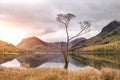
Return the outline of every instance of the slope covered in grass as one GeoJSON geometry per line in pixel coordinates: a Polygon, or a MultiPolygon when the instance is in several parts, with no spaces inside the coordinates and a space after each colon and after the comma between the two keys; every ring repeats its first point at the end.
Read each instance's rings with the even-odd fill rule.
{"type": "Polygon", "coordinates": [[[79,61],[84,64],[94,66],[92,67],[100,68],[104,66],[106,66],[114,68],[119,68],[120,70],[120,58],[119,60],[120,54],[120,22],[116,21],[114,21],[112,22],[103,28],[101,32],[97,35],[96,36],[89,39],[76,45],[77,46],[72,47],[71,52],[72,50],[75,54],[72,55],[73,58],[79,61]],[[82,53],[84,54],[81,54],[82,53]]]}
{"type": "Polygon", "coordinates": [[[116,42],[107,43],[109,44],[97,45],[85,47],[80,50],[83,52],[111,52],[109,53],[114,52],[120,52],[120,41],[114,41],[116,42]]]}
{"type": "MultiPolygon", "coordinates": [[[[120,40],[120,23],[116,21],[114,21],[112,22],[103,28],[103,30],[99,34],[94,37],[91,38],[83,42],[82,42],[78,44],[77,45],[72,47],[72,49],[71,49],[72,51],[79,51],[83,49],[86,48],[86,50],[89,48],[89,49],[92,48],[91,51],[93,50],[94,51],[94,49],[96,49],[98,47],[99,49],[103,49],[104,52],[104,48],[106,48],[107,51],[111,51],[111,48],[110,47],[112,47],[113,49],[112,49],[114,53],[114,50],[116,51],[116,49],[113,48],[117,46],[117,47],[120,47],[120,45],[117,45],[116,43],[119,43],[120,40]],[[107,46],[110,45],[110,47],[107,46]],[[104,48],[102,48],[103,46],[104,48]],[[108,45],[105,44],[108,44],[108,45]],[[110,50],[107,50],[110,49],[110,50]],[[93,49],[93,48],[95,48],[93,49]],[[107,48],[109,48],[107,49],[107,48]],[[116,45],[115,44],[116,44],[116,45]],[[101,48],[100,47],[101,47],[101,48]]],[[[120,53],[120,49],[118,49],[120,53]]],[[[88,51],[89,51],[89,50],[88,51]]]]}
{"type": "Polygon", "coordinates": [[[5,53],[3,52],[12,53],[16,53],[21,51],[18,49],[13,45],[0,40],[0,53],[5,53]]]}

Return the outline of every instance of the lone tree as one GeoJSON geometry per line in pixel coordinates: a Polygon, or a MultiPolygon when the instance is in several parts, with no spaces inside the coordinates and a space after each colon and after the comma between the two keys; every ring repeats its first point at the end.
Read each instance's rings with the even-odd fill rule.
{"type": "Polygon", "coordinates": [[[68,13],[66,14],[57,14],[57,16],[56,20],[61,23],[64,24],[66,31],[66,40],[67,38],[66,42],[67,40],[66,44],[66,48],[65,52],[63,52],[64,59],[65,63],[64,68],[67,69],[68,68],[69,60],[69,42],[73,39],[79,36],[88,32],[89,30],[90,25],[91,26],[90,22],[88,21],[79,22],[80,26],[80,31],[75,35],[71,37],[69,35],[68,29],[70,21],[77,16],[73,15],[75,14],[68,13]]]}

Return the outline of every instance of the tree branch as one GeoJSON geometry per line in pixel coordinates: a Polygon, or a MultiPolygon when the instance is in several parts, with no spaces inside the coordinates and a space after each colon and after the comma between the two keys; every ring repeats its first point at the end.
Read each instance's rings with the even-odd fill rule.
{"type": "Polygon", "coordinates": [[[76,35],[70,38],[69,41],[79,36],[85,29],[86,28],[83,29],[76,35]]]}

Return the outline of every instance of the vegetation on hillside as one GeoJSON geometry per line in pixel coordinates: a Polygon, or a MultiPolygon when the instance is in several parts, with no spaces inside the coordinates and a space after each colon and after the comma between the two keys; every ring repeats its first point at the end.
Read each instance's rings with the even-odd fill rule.
{"type": "Polygon", "coordinates": [[[82,52],[120,52],[120,41],[114,41],[116,42],[112,42],[107,44],[97,45],[85,47],[80,50],[82,52]]]}
{"type": "Polygon", "coordinates": [[[88,65],[90,65],[97,68],[106,67],[104,66],[115,68],[119,68],[120,70],[120,44],[119,46],[120,42],[120,41],[116,41],[114,42],[110,42],[112,43],[98,45],[90,46],[79,49],[79,51],[72,55],[73,58],[79,61],[83,64],[88,65]],[[80,52],[82,53],[79,53],[80,52]]]}
{"type": "Polygon", "coordinates": [[[116,21],[114,21],[112,22],[106,26],[105,26],[101,32],[102,33],[100,33],[94,37],[91,38],[85,41],[81,42],[75,46],[73,47],[72,47],[71,51],[75,53],[75,54],[72,55],[73,58],[77,60],[86,65],[90,65],[97,68],[102,68],[100,67],[106,66],[114,68],[118,68],[120,69],[120,44],[119,46],[120,42],[120,23],[116,21]]]}
{"type": "MultiPolygon", "coordinates": [[[[96,36],[89,39],[85,41],[81,42],[75,46],[73,46],[71,50],[74,51],[79,51],[83,49],[83,51],[87,51],[87,48],[89,53],[89,50],[94,52],[94,50],[97,51],[98,50],[99,52],[99,48],[101,52],[103,50],[104,51],[108,51],[106,52],[113,50],[112,52],[116,52],[116,51],[120,52],[120,48],[119,50],[120,44],[119,46],[120,38],[120,27],[119,26],[109,32],[103,35],[102,32],[97,35],[96,36]],[[114,48],[115,46],[115,50],[114,48]]],[[[110,28],[107,29],[110,30],[111,29],[110,26],[106,26],[110,28]]]]}
{"type": "Polygon", "coordinates": [[[7,42],[0,41],[0,53],[16,53],[20,52],[20,50],[16,48],[16,47],[11,44],[5,43],[7,42]]]}

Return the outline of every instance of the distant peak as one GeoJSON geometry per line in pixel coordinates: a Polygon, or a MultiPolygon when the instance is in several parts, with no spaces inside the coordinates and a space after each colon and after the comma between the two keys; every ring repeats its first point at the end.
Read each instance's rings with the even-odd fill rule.
{"type": "Polygon", "coordinates": [[[109,23],[111,24],[120,24],[120,21],[116,20],[114,20],[109,23]]]}
{"type": "Polygon", "coordinates": [[[116,20],[114,20],[111,22],[103,28],[100,34],[102,34],[103,35],[108,33],[114,30],[119,27],[120,27],[120,22],[116,20]]]}
{"type": "Polygon", "coordinates": [[[33,38],[37,39],[39,39],[35,36],[31,37],[25,38],[23,39],[30,39],[32,38],[35,39],[33,38]]]}
{"type": "Polygon", "coordinates": [[[32,37],[24,38],[23,41],[30,40],[40,40],[40,39],[34,36],[32,37]]]}
{"type": "Polygon", "coordinates": [[[16,46],[19,46],[25,44],[29,45],[28,44],[30,45],[31,44],[34,45],[32,44],[37,45],[39,44],[47,46],[47,42],[45,42],[42,40],[34,36],[33,37],[25,38],[16,46]]]}
{"type": "Polygon", "coordinates": [[[34,37],[30,37],[33,38],[38,38],[36,36],[32,36],[34,37]]]}

